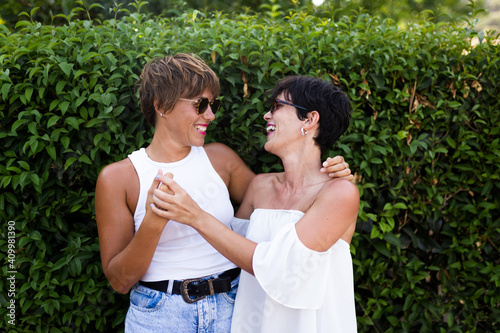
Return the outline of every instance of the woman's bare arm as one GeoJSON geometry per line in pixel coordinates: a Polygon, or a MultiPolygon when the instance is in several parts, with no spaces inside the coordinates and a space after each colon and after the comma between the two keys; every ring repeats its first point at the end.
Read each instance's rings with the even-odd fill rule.
{"type": "MultiPolygon", "coordinates": [[[[139,181],[130,161],[127,159],[107,166],[102,170],[97,180],[95,200],[95,206],[102,266],[103,270],[113,289],[120,293],[126,294],[130,289],[146,272],[150,264],[161,234],[168,221],[154,214],[148,206],[145,217],[136,234],[135,232],[133,215],[129,207],[132,202],[137,202],[139,187],[139,181]]],[[[150,191],[159,184],[159,180],[155,180],[150,191]]]]}

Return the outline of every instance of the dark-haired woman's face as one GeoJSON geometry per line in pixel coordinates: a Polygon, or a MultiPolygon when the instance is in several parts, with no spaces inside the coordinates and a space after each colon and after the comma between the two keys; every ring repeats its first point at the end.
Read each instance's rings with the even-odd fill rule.
{"type": "Polygon", "coordinates": [[[278,155],[282,149],[286,149],[293,146],[292,143],[298,140],[302,137],[300,130],[303,122],[299,120],[296,114],[297,111],[295,107],[286,103],[291,103],[291,101],[287,100],[282,92],[277,98],[280,102],[275,103],[274,107],[264,115],[264,118],[267,122],[266,128],[268,133],[267,136],[267,141],[264,147],[267,151],[278,155]]]}

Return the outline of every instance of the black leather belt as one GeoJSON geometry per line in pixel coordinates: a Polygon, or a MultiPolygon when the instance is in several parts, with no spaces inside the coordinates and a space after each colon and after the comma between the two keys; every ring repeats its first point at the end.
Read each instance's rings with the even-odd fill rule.
{"type": "MultiPolygon", "coordinates": [[[[182,295],[183,299],[188,303],[193,303],[204,298],[209,295],[213,295],[218,293],[229,292],[231,289],[231,282],[240,274],[241,268],[235,268],[224,272],[219,275],[218,278],[212,278],[206,279],[206,277],[182,280],[175,280],[173,284],[172,294],[182,295]]],[[[168,290],[169,279],[162,281],[157,281],[151,282],[139,281],[139,284],[158,291],[165,292],[168,290]]]]}

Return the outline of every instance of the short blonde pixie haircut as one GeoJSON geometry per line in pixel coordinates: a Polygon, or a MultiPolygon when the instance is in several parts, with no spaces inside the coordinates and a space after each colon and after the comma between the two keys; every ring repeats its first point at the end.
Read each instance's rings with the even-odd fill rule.
{"type": "Polygon", "coordinates": [[[173,109],[179,98],[184,98],[191,99],[199,95],[208,88],[212,94],[214,98],[220,95],[220,85],[218,77],[213,71],[202,59],[197,56],[186,54],[178,54],[173,56],[158,57],[151,60],[145,65],[140,77],[141,81],[139,89],[141,109],[148,124],[152,126],[156,125],[156,109],[160,110],[164,113],[167,113],[173,109]]]}

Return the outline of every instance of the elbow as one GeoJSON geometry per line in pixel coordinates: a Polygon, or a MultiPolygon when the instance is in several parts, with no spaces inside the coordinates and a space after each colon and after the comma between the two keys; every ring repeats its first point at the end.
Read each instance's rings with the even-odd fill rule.
{"type": "Polygon", "coordinates": [[[113,287],[113,289],[117,292],[121,294],[127,294],[129,292],[130,288],[124,287],[113,287]]]}
{"type": "Polygon", "coordinates": [[[136,283],[131,281],[126,281],[122,279],[109,275],[105,272],[105,274],[109,282],[109,283],[113,290],[121,294],[127,294],[134,285],[136,283]]]}
{"type": "Polygon", "coordinates": [[[114,291],[115,291],[121,294],[126,294],[129,292],[133,285],[122,283],[121,283],[118,281],[110,281],[110,284],[114,291]]]}

